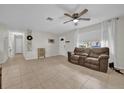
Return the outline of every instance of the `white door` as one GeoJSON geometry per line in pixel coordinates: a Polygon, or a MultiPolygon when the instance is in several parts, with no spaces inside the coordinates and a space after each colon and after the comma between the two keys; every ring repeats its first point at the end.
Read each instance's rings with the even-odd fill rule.
{"type": "Polygon", "coordinates": [[[22,36],[15,36],[15,53],[22,53],[23,49],[22,40],[22,36]]]}
{"type": "Polygon", "coordinates": [[[59,40],[59,54],[62,55],[66,56],[67,54],[65,48],[65,37],[60,37],[59,40]]]}

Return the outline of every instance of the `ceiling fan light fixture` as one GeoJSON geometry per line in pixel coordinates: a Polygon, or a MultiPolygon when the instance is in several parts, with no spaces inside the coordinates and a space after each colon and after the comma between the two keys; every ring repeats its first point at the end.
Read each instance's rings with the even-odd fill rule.
{"type": "Polygon", "coordinates": [[[73,21],[73,23],[77,25],[80,20],[89,21],[91,19],[89,18],[80,18],[81,16],[88,12],[88,9],[85,9],[79,13],[67,14],[69,13],[64,13],[64,15],[71,18],[73,20],[65,21],[64,24],[69,22],[73,21]]]}
{"type": "Polygon", "coordinates": [[[74,19],[73,22],[76,23],[80,20],[74,19]]]}

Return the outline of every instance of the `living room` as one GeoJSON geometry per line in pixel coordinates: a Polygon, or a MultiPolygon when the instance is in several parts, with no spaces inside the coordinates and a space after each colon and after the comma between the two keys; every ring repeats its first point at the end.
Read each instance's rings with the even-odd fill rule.
{"type": "MultiPolygon", "coordinates": [[[[2,5],[1,3],[0,8],[1,15],[0,16],[0,62],[2,71],[1,72],[1,88],[4,89],[88,89],[104,89],[102,88],[108,89],[112,88],[117,89],[124,89],[124,80],[123,76],[124,70],[123,56],[124,52],[122,51],[124,46],[123,42],[124,26],[123,27],[124,21],[124,5],[114,4],[116,5],[108,4],[72,4],[50,4],[41,4],[27,5],[29,4],[21,5],[23,4],[15,5],[2,5]],[[81,54],[76,54],[75,58],[75,48],[84,49],[80,52],[90,49],[90,51],[99,52],[100,51],[104,54],[105,60],[106,65],[100,66],[95,67],[90,65],[82,65],[83,61],[81,60],[86,60],[86,57],[91,57],[91,52],[90,53],[84,52],[81,54]],[[93,50],[94,49],[102,49],[107,47],[107,58],[104,50],[93,50]],[[110,68],[108,64],[113,63],[114,66],[110,68]],[[69,52],[74,52],[70,55],[74,55],[69,58],[69,52]],[[70,59],[74,58],[74,62],[70,59]],[[79,62],[80,57],[81,61],[79,62]],[[81,65],[78,64],[81,62],[81,65]]],[[[100,58],[94,53],[92,56],[95,58],[100,58]]],[[[95,63],[101,64],[94,61],[90,61],[90,63],[94,62],[95,63]]]]}

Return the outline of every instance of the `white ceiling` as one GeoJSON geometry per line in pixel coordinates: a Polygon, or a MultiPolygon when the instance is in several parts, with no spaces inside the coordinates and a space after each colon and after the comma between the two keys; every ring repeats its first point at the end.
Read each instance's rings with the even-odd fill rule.
{"type": "Polygon", "coordinates": [[[61,4],[56,5],[52,4],[48,4],[28,5],[27,4],[23,5],[16,4],[14,5],[0,5],[0,23],[3,23],[7,25],[9,29],[18,30],[25,30],[30,29],[33,31],[43,31],[55,33],[63,33],[63,32],[72,30],[78,28],[84,27],[89,25],[101,22],[101,21],[115,17],[122,16],[124,15],[124,5],[113,5],[107,4],[109,5],[91,4],[81,4],[79,5],[75,4],[71,4],[59,5],[61,4]],[[73,22],[67,23],[68,24],[63,24],[64,21],[70,20],[70,18],[64,16],[64,13],[70,13],[79,12],[83,10],[84,9],[86,8],[90,11],[81,17],[90,17],[91,19],[92,20],[87,22],[85,21],[80,21],[78,26],[74,26],[73,22]],[[53,21],[49,21],[45,19],[48,17],[51,17],[55,19],[53,21]]]}

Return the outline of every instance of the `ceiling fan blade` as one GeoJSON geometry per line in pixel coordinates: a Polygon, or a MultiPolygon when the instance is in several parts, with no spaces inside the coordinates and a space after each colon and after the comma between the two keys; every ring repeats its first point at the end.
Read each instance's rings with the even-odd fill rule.
{"type": "Polygon", "coordinates": [[[63,24],[73,21],[74,20],[68,20],[70,21],[65,21],[63,24]]]}
{"type": "Polygon", "coordinates": [[[64,13],[64,15],[69,17],[73,18],[70,14],[66,13],[64,13]]]}
{"type": "Polygon", "coordinates": [[[88,18],[78,18],[78,20],[82,20],[89,21],[92,19],[88,18]]]}
{"type": "Polygon", "coordinates": [[[84,9],[80,14],[79,12],[79,16],[77,17],[79,17],[88,12],[88,9],[84,9]]]}

